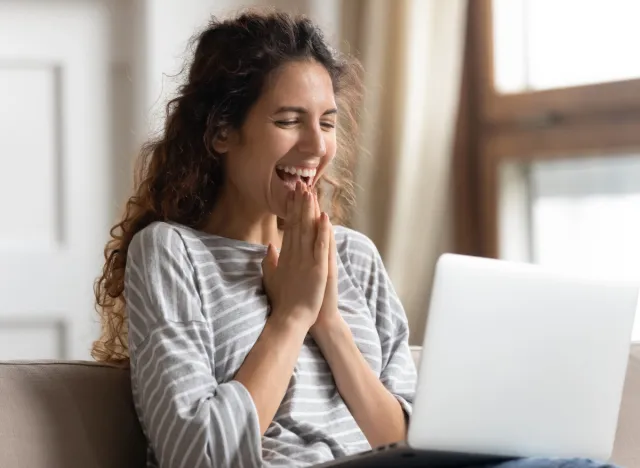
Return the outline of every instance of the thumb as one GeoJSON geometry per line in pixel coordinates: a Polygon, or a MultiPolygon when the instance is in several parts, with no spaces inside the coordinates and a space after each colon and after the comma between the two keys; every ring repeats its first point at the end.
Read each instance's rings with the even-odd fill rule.
{"type": "Polygon", "coordinates": [[[276,250],[271,243],[268,246],[267,252],[262,262],[263,274],[268,275],[272,273],[276,269],[278,262],[278,254],[276,250]]]}

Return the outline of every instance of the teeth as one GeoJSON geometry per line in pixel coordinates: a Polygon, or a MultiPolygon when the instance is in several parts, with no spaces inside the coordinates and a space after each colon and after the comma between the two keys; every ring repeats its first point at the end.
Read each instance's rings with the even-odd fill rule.
{"type": "Polygon", "coordinates": [[[300,176],[301,177],[309,177],[313,178],[317,173],[317,169],[313,168],[314,169],[298,168],[291,166],[277,166],[277,169],[282,170],[287,173],[300,176]]]}

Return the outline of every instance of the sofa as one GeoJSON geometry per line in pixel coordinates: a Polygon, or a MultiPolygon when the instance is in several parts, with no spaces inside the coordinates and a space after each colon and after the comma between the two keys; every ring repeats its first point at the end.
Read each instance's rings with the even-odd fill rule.
{"type": "MultiPolygon", "coordinates": [[[[145,466],[145,441],[140,429],[131,400],[129,375],[126,370],[90,362],[72,361],[67,362],[51,361],[27,362],[0,362],[0,468],[136,468],[145,466]]],[[[640,343],[632,347],[612,461],[627,468],[640,468],[640,343]]],[[[413,348],[414,359],[418,360],[420,349],[413,348]]]]}

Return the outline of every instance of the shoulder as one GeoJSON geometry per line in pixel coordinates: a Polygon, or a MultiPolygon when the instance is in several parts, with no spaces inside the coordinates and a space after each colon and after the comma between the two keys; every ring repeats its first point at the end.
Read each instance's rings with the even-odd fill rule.
{"type": "Polygon", "coordinates": [[[180,228],[170,223],[154,222],[142,229],[134,235],[127,251],[127,256],[124,281],[124,296],[132,334],[130,343],[138,345],[155,330],[176,330],[186,322],[202,322],[201,300],[196,273],[182,238],[180,228]]]}
{"type": "Polygon", "coordinates": [[[184,238],[189,234],[187,230],[179,225],[165,222],[153,222],[134,235],[127,249],[126,260],[127,265],[144,267],[144,271],[148,274],[158,275],[156,274],[168,275],[180,271],[185,272],[189,271],[196,272],[193,257],[184,238]]]}
{"type": "Polygon", "coordinates": [[[371,263],[376,263],[379,257],[379,253],[377,248],[371,239],[364,234],[352,229],[342,226],[334,226],[334,234],[336,242],[336,249],[339,256],[344,259],[348,259],[352,263],[362,263],[368,261],[371,263]]]}
{"type": "Polygon", "coordinates": [[[128,255],[134,256],[143,255],[148,252],[154,252],[155,255],[160,256],[168,254],[177,255],[187,252],[184,237],[187,231],[180,226],[170,223],[157,221],[152,223],[141,230],[134,235],[129,246],[128,255]]]}

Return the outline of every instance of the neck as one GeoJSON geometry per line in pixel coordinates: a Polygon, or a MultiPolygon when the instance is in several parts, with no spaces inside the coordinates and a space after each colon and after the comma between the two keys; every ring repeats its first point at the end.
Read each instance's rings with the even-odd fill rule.
{"type": "Polygon", "coordinates": [[[277,226],[277,218],[273,213],[256,210],[252,203],[248,203],[235,191],[228,186],[222,190],[208,221],[204,227],[204,231],[227,238],[239,240],[254,244],[268,245],[270,243],[281,249],[282,235],[277,226]]]}

